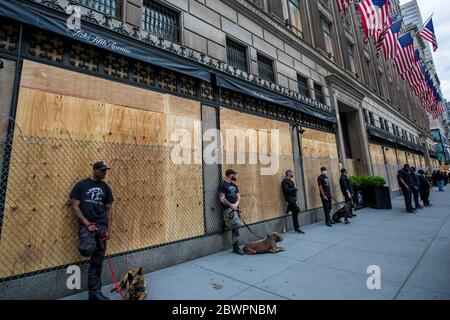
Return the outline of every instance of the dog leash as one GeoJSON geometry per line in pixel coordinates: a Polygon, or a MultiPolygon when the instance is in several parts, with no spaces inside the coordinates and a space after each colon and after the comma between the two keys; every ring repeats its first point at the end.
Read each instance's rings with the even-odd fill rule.
{"type": "Polygon", "coordinates": [[[104,233],[97,231],[97,235],[104,241],[105,250],[105,254],[107,259],[111,275],[114,282],[114,284],[116,288],[116,290],[119,294],[122,300],[125,301],[126,299],[122,292],[122,291],[117,281],[115,274],[113,270],[111,259],[109,254],[107,254],[107,246],[104,233]]]}
{"type": "Polygon", "coordinates": [[[239,217],[242,221],[251,234],[252,234],[258,238],[263,239],[265,239],[265,237],[262,237],[258,235],[253,232],[245,221],[241,216],[241,212],[242,211],[238,210],[237,211],[239,215],[239,217]]]}

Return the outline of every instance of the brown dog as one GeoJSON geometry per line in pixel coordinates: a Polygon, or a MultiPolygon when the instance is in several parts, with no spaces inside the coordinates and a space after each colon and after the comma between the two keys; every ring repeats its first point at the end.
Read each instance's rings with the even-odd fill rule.
{"type": "MultiPolygon", "coordinates": [[[[137,269],[132,269],[128,271],[128,272],[119,283],[120,290],[125,290],[125,296],[127,300],[144,300],[147,296],[147,282],[142,272],[142,268],[137,269]]],[[[118,292],[115,286],[111,290],[111,292],[118,292]]]]}
{"type": "Polygon", "coordinates": [[[271,235],[267,235],[266,238],[255,242],[250,242],[246,243],[243,249],[243,251],[247,254],[268,253],[266,252],[277,253],[285,250],[281,247],[277,247],[277,243],[283,241],[283,237],[279,234],[277,232],[273,232],[271,235]]]}

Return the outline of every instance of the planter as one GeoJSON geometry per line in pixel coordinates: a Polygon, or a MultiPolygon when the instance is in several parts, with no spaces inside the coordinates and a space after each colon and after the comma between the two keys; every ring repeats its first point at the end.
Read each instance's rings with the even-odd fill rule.
{"type": "Polygon", "coordinates": [[[366,207],[367,205],[363,196],[363,192],[362,189],[354,189],[353,200],[354,204],[355,202],[356,210],[358,210],[366,207]]]}
{"type": "Polygon", "coordinates": [[[363,196],[369,207],[377,209],[384,209],[391,210],[392,208],[390,193],[389,187],[385,187],[365,186],[363,189],[363,196]]]}

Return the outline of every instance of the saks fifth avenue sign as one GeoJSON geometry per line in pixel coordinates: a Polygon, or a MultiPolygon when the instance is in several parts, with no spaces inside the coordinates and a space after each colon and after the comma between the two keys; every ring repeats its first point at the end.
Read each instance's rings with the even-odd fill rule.
{"type": "Polygon", "coordinates": [[[70,30],[69,28],[68,33],[73,37],[78,38],[84,41],[92,44],[98,46],[113,50],[120,53],[129,54],[131,53],[131,50],[120,46],[117,42],[103,37],[97,34],[86,31],[81,29],[75,30],[70,30]]]}

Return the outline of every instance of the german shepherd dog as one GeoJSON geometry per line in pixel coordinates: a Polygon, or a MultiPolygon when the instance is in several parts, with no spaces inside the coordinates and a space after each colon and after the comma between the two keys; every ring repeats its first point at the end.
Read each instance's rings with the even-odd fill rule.
{"type": "Polygon", "coordinates": [[[267,235],[266,238],[255,242],[249,242],[244,245],[243,251],[247,254],[268,253],[266,252],[277,253],[282,251],[286,251],[282,248],[277,246],[277,243],[283,241],[283,237],[279,234],[277,232],[273,232],[271,235],[267,235]]]}
{"type": "MultiPolygon", "coordinates": [[[[129,270],[127,274],[123,277],[119,284],[120,290],[125,290],[125,296],[126,300],[145,300],[147,296],[147,282],[144,275],[143,276],[142,268],[137,269],[133,269],[129,270]]],[[[119,292],[115,286],[111,290],[111,292],[119,292]]]]}
{"type": "Polygon", "coordinates": [[[332,219],[335,223],[342,223],[341,218],[344,218],[345,224],[349,224],[350,223],[348,219],[350,217],[354,204],[344,203],[344,206],[336,212],[333,214],[332,219]]]}

